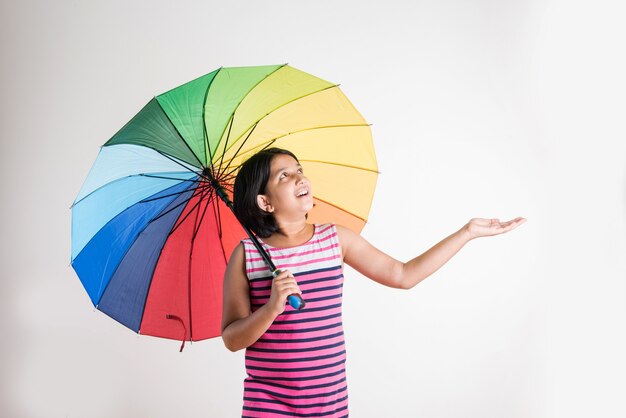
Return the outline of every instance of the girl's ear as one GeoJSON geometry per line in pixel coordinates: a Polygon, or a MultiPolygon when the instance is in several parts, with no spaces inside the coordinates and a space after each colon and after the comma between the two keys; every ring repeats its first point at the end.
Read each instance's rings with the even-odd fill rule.
{"type": "Polygon", "coordinates": [[[265,195],[257,195],[257,203],[261,210],[265,211],[270,213],[274,211],[274,209],[265,195]]]}

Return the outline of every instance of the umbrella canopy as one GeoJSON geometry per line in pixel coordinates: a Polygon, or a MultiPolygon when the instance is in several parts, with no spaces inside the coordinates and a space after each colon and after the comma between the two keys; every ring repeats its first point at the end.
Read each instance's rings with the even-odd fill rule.
{"type": "Polygon", "coordinates": [[[296,155],[313,185],[315,207],[309,214],[308,221],[314,223],[337,222],[359,233],[367,220],[378,174],[370,127],[338,86],[287,65],[221,68],[155,97],[102,147],[72,207],[72,245],[71,263],[93,303],[99,310],[138,333],[172,339],[197,341],[220,335],[223,275],[232,250],[247,234],[229,207],[235,177],[241,164],[256,152],[271,146],[288,149],[296,155]]]}

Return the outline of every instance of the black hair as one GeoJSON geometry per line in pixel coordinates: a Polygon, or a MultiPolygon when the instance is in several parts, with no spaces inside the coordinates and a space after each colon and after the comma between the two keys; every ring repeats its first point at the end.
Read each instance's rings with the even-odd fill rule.
{"type": "Polygon", "coordinates": [[[281,154],[289,155],[299,162],[296,156],[291,152],[284,149],[274,147],[265,149],[256,153],[242,164],[237,175],[234,183],[233,198],[233,208],[235,215],[242,224],[250,229],[258,236],[262,238],[267,238],[280,229],[273,214],[263,210],[258,206],[257,199],[257,195],[262,194],[266,194],[266,188],[270,174],[271,162],[276,155],[281,154]]]}

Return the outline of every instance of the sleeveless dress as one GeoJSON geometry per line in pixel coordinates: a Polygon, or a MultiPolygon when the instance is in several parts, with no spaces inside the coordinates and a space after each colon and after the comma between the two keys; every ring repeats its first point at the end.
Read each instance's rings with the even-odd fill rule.
{"type": "MultiPolygon", "coordinates": [[[[348,417],[348,396],[345,369],[346,355],[342,322],[342,297],[343,279],[342,256],[335,224],[315,225],[313,237],[304,244],[289,248],[275,248],[260,241],[278,269],[288,269],[293,273],[307,305],[299,311],[287,304],[285,311],[279,315],[259,340],[246,349],[245,362],[247,376],[244,382],[243,417],[348,417]]],[[[272,277],[269,269],[250,239],[241,240],[245,247],[246,271],[249,280],[251,308],[254,312],[268,301],[271,291],[272,277]]]]}

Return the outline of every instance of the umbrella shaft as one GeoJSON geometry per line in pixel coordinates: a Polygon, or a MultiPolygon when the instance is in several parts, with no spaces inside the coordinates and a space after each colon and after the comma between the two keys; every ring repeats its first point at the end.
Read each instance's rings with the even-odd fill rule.
{"type": "MultiPolygon", "coordinates": [[[[242,226],[265,261],[269,267],[274,278],[281,272],[276,267],[265,250],[263,248],[258,240],[251,230],[240,222],[242,226]]],[[[225,190],[212,175],[208,169],[203,173],[207,176],[210,183],[214,188],[217,194],[231,210],[234,214],[233,204],[230,200],[225,190]]],[[[291,306],[296,309],[300,309],[304,307],[305,303],[301,296],[297,294],[288,296],[288,301],[291,306]]]]}
{"type": "MultiPolygon", "coordinates": [[[[231,210],[234,215],[234,210],[232,201],[229,198],[225,190],[213,176],[209,170],[205,170],[203,174],[205,175],[212,186],[215,189],[216,193],[222,200],[231,210]]],[[[256,237],[248,227],[244,225],[240,221],[240,223],[246,232],[261,255],[268,265],[273,275],[276,268],[266,251],[262,247],[260,243],[256,237]]]]}

